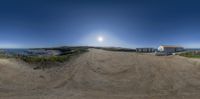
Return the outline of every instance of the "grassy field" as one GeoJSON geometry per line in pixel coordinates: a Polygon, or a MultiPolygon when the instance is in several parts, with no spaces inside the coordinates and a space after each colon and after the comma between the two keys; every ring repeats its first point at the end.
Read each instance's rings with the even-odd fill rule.
{"type": "Polygon", "coordinates": [[[191,51],[193,52],[189,52],[181,53],[180,56],[182,56],[190,58],[200,58],[200,51],[191,51]]]}

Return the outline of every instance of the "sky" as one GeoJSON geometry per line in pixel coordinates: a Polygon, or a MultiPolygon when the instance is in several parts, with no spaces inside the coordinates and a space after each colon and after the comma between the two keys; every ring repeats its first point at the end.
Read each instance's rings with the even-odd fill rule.
{"type": "Polygon", "coordinates": [[[125,47],[129,48],[146,47],[157,47],[160,45],[178,45],[189,48],[200,48],[200,1],[196,0],[122,0],[0,0],[0,48],[22,48],[45,47],[68,46],[102,46],[125,47]],[[103,38],[103,42],[98,40],[99,37],[103,38]]]}

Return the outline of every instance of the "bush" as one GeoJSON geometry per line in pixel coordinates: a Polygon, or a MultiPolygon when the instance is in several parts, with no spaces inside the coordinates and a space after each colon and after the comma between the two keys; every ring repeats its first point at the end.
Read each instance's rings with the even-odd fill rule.
{"type": "MultiPolygon", "coordinates": [[[[28,55],[12,54],[11,56],[7,55],[4,53],[0,53],[0,59],[1,57],[6,58],[4,57],[13,58],[20,59],[24,61],[25,62],[32,64],[37,64],[37,67],[33,69],[39,69],[43,68],[41,69],[47,68],[53,66],[51,65],[57,66],[57,63],[62,63],[68,60],[73,56],[78,55],[82,53],[86,52],[89,50],[86,48],[56,48],[54,49],[44,49],[47,50],[57,50],[61,52],[61,54],[59,55],[50,55],[52,56],[44,55],[28,55]]],[[[33,50],[37,50],[39,49],[35,49],[33,50]]]]}
{"type": "Polygon", "coordinates": [[[181,53],[180,56],[182,56],[192,58],[200,58],[200,52],[198,51],[192,51],[194,52],[189,52],[181,53]]]}
{"type": "Polygon", "coordinates": [[[63,62],[69,59],[71,57],[67,55],[63,56],[49,56],[45,57],[45,56],[40,57],[36,56],[24,56],[19,59],[23,59],[22,60],[28,63],[37,63],[41,62],[39,63],[44,62],[63,62]]]}

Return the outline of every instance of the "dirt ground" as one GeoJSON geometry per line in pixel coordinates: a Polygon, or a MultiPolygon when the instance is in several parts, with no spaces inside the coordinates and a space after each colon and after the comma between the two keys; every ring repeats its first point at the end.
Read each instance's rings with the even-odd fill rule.
{"type": "Polygon", "coordinates": [[[127,52],[116,52],[93,49],[90,49],[90,51],[81,55],[75,59],[73,59],[60,67],[56,66],[52,68],[43,70],[33,70],[33,68],[27,64],[21,61],[13,59],[0,59],[0,99],[200,99],[200,60],[196,59],[190,59],[182,57],[176,56],[156,56],[148,54],[143,54],[127,52]]]}

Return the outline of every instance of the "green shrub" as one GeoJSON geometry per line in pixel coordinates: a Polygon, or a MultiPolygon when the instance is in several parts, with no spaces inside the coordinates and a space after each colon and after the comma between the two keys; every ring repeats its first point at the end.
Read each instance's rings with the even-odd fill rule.
{"type": "MultiPolygon", "coordinates": [[[[53,66],[57,66],[57,63],[62,63],[68,60],[73,56],[78,55],[82,53],[86,52],[89,50],[86,48],[65,48],[67,49],[63,48],[57,48],[53,49],[49,49],[52,50],[58,50],[62,53],[60,55],[44,56],[40,56],[34,55],[36,56],[18,55],[18,54],[16,55],[14,54],[10,56],[5,54],[6,53],[0,53],[0,59],[1,57],[6,58],[14,58],[23,60],[25,62],[32,64],[37,64],[37,67],[33,68],[36,69],[42,69],[51,67],[53,64],[53,66]],[[54,64],[55,62],[56,64],[56,65],[54,64]]],[[[46,50],[48,50],[47,48],[46,50]]]]}
{"type": "Polygon", "coordinates": [[[182,56],[192,58],[200,58],[200,52],[198,51],[192,51],[194,52],[189,52],[181,53],[180,56],[182,56]]]}
{"type": "Polygon", "coordinates": [[[36,56],[29,56],[21,57],[22,60],[26,62],[31,63],[45,62],[63,62],[69,59],[69,56],[65,55],[66,56],[44,56],[40,57],[36,56]]]}

